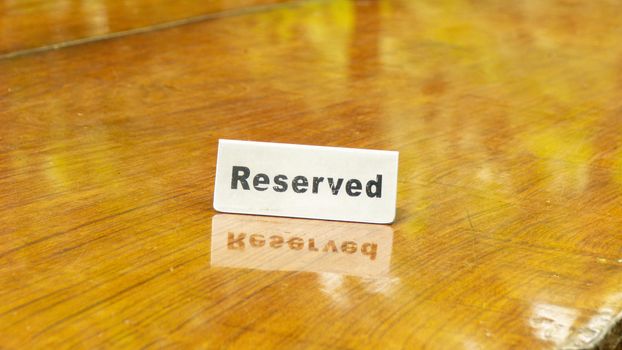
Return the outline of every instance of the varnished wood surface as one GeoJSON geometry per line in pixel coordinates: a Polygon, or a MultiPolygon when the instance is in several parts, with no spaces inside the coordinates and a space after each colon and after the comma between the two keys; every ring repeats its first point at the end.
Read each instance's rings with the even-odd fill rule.
{"type": "Polygon", "coordinates": [[[0,60],[0,348],[260,348],[481,349],[614,348],[620,337],[622,310],[622,40],[621,5],[614,2],[467,2],[469,1],[314,2],[39,53],[0,60]],[[332,227],[289,219],[244,221],[212,211],[212,191],[217,139],[222,138],[400,150],[400,177],[397,220],[387,233],[335,222],[332,227]],[[326,250],[331,257],[300,255],[284,246],[283,255],[253,248],[248,241],[244,251],[227,250],[222,233],[246,228],[285,236],[308,226],[305,236],[323,242],[340,239],[329,232],[365,233],[359,244],[378,242],[378,264],[367,270],[361,256],[326,250]]]}
{"type": "MultiPolygon", "coordinates": [[[[184,0],[168,1],[160,0],[156,1],[136,0],[131,1],[111,0],[93,0],[83,1],[61,0],[50,1],[42,0],[16,1],[0,0],[0,57],[42,48],[51,49],[90,39],[101,38],[129,31],[147,31],[170,25],[178,25],[182,22],[204,20],[227,16],[239,15],[267,9],[271,6],[288,1],[285,0],[214,0],[200,1],[184,0]]],[[[289,4],[295,4],[299,1],[291,0],[289,4]]]]}

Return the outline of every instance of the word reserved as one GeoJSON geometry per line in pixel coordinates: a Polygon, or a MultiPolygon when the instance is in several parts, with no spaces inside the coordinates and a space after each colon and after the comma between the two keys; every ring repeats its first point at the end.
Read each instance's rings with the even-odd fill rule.
{"type": "MultiPolygon", "coordinates": [[[[319,192],[320,184],[324,183],[325,177],[312,177],[312,186],[306,176],[299,175],[294,177],[291,183],[291,189],[296,193],[304,193],[308,190],[315,194],[319,192]]],[[[245,190],[250,190],[249,180],[250,174],[250,169],[242,166],[232,166],[231,189],[238,189],[238,185],[245,190]]],[[[368,197],[381,197],[382,185],[382,175],[377,175],[375,180],[368,181],[366,187],[366,193],[368,197]]],[[[270,181],[270,177],[266,174],[260,173],[253,176],[252,184],[253,188],[258,191],[264,191],[269,189],[270,181]]],[[[347,195],[355,197],[361,195],[362,185],[361,181],[355,179],[351,179],[346,182],[345,189],[347,195]]],[[[272,181],[275,185],[271,188],[277,192],[283,192],[287,191],[289,187],[288,178],[285,174],[275,175],[272,181]]],[[[344,182],[343,178],[336,179],[329,177],[325,181],[333,195],[338,195],[344,182]]]]}
{"type": "Polygon", "coordinates": [[[214,209],[224,212],[321,219],[375,223],[392,223],[395,216],[397,186],[398,152],[344,148],[228,140],[220,140],[219,144],[214,193],[214,209]]]}

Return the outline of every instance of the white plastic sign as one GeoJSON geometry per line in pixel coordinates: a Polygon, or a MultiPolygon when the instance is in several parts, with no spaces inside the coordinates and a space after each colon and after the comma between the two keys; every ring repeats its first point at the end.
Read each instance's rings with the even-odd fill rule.
{"type": "Polygon", "coordinates": [[[222,212],[348,221],[375,223],[392,223],[395,217],[398,165],[398,151],[388,151],[244,141],[229,140],[219,140],[214,193],[214,208],[222,212]]]}

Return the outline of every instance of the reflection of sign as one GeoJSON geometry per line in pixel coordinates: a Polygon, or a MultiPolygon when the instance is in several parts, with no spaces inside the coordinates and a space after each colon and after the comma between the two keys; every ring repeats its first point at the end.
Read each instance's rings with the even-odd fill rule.
{"type": "Polygon", "coordinates": [[[221,212],[323,219],[377,223],[390,223],[394,221],[397,186],[398,152],[347,148],[314,146],[229,140],[219,140],[214,195],[214,208],[221,212]]]}
{"type": "Polygon", "coordinates": [[[220,266],[269,270],[328,272],[365,276],[386,274],[389,270],[392,249],[393,231],[389,226],[312,220],[261,217],[241,215],[220,214],[214,216],[212,221],[211,256],[211,266],[220,266]]]}

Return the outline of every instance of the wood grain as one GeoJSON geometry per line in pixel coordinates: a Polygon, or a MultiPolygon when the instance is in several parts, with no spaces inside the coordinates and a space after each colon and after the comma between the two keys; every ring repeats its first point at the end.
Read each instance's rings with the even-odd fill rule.
{"type": "Polygon", "coordinates": [[[116,35],[123,35],[177,25],[187,22],[205,20],[226,16],[238,15],[267,9],[272,5],[277,5],[288,0],[211,0],[205,1],[177,0],[173,2],[162,0],[153,1],[139,0],[132,1],[110,0],[96,0],[82,1],[60,0],[51,1],[39,0],[0,2],[0,56],[6,56],[52,49],[116,35]]]}
{"type": "MultiPolygon", "coordinates": [[[[613,2],[486,1],[416,2],[395,0],[375,2],[317,2],[213,20],[51,51],[0,60],[0,329],[0,347],[10,349],[39,348],[285,348],[456,349],[619,348],[622,312],[622,40],[621,5],[613,2]],[[400,150],[400,176],[397,222],[392,226],[390,264],[381,275],[333,268],[349,265],[347,254],[339,262],[305,270],[283,259],[283,268],[252,267],[268,255],[249,249],[243,267],[212,263],[220,246],[212,246],[212,190],[218,138],[400,150]]],[[[280,219],[283,226],[299,224],[280,219]]]]}

